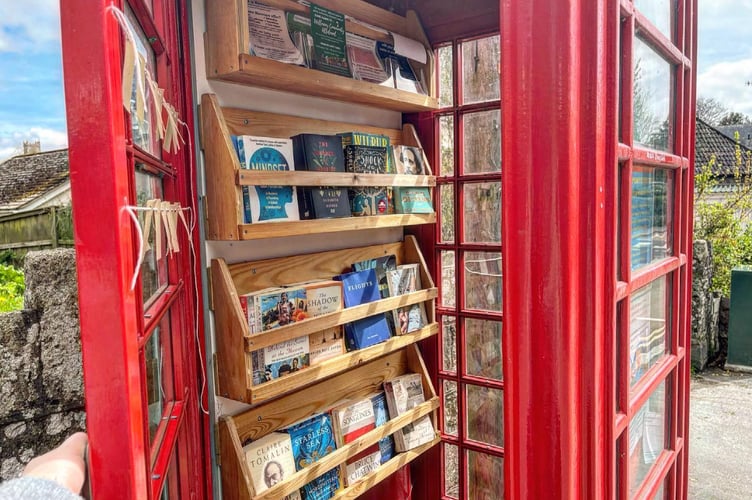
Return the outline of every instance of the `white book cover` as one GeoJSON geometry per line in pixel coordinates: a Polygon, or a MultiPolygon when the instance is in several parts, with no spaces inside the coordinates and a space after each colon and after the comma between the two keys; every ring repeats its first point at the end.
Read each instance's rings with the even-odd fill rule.
{"type": "MultiPolygon", "coordinates": [[[[384,387],[387,398],[387,404],[389,408],[390,418],[395,418],[418,406],[425,401],[422,383],[422,378],[420,374],[414,373],[404,375],[384,382],[384,387]]],[[[397,452],[403,452],[429,442],[434,439],[435,433],[430,418],[427,414],[394,433],[397,452]]]]}
{"type": "Polygon", "coordinates": [[[381,463],[381,454],[378,450],[374,452],[345,465],[345,480],[348,487],[352,485],[367,475],[380,467],[381,463]]]}
{"type": "MultiPolygon", "coordinates": [[[[417,291],[421,289],[421,284],[418,264],[406,264],[398,266],[396,270],[387,270],[386,275],[389,295],[393,297],[417,291]]],[[[427,321],[425,306],[422,302],[408,306],[399,308],[393,311],[395,331],[396,335],[401,335],[418,330],[426,325],[427,321]]]]}
{"type": "Polygon", "coordinates": [[[273,432],[244,446],[245,458],[248,466],[255,491],[257,495],[293,475],[296,472],[291,441],[289,434],[273,432]]]}

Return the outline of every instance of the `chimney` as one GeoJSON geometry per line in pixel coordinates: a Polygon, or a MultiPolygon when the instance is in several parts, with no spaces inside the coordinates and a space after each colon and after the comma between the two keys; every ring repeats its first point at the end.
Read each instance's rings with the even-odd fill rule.
{"type": "Polygon", "coordinates": [[[23,141],[23,154],[26,155],[40,153],[41,151],[41,146],[40,141],[38,138],[35,142],[27,141],[23,141]]]}

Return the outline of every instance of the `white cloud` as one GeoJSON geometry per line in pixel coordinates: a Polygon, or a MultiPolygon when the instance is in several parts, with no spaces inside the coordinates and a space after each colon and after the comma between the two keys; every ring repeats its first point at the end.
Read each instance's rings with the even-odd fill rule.
{"type": "Polygon", "coordinates": [[[60,31],[60,10],[59,0],[32,0],[20,1],[0,0],[0,52],[43,52],[51,49],[59,50],[61,36],[60,31]]]}
{"type": "Polygon", "coordinates": [[[0,135],[0,162],[10,157],[21,153],[23,142],[39,140],[41,145],[42,151],[46,151],[66,148],[68,143],[67,133],[63,131],[42,127],[33,127],[26,131],[15,131],[9,134],[0,135]]]}
{"type": "Polygon", "coordinates": [[[752,86],[747,85],[747,82],[752,82],[752,58],[728,62],[720,62],[712,65],[698,75],[698,96],[715,98],[726,106],[732,111],[740,112],[752,117],[752,86]]]}

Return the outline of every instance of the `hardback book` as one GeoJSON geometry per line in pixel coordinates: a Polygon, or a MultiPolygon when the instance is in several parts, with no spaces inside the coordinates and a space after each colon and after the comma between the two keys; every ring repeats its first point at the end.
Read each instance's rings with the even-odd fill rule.
{"type": "Polygon", "coordinates": [[[348,188],[348,193],[350,204],[351,215],[356,216],[371,216],[384,215],[390,213],[389,194],[389,190],[385,187],[374,187],[365,186],[361,187],[348,188]]]}
{"type": "MultiPolygon", "coordinates": [[[[338,447],[351,442],[375,428],[375,414],[371,398],[364,398],[359,400],[347,401],[333,408],[331,414],[338,447]]],[[[381,461],[379,444],[374,444],[345,462],[343,470],[346,486],[349,486],[379,466],[381,461]]]]}
{"type": "MultiPolygon", "coordinates": [[[[388,270],[395,270],[397,266],[396,261],[396,256],[392,254],[353,263],[352,268],[353,271],[360,271],[370,269],[374,269],[375,271],[381,298],[385,298],[390,297],[386,275],[388,270]]],[[[389,325],[390,331],[394,334],[396,334],[392,313],[385,316],[389,325]]]]}
{"type": "MultiPolygon", "coordinates": [[[[296,470],[300,470],[316,462],[336,449],[336,444],[330,415],[324,413],[314,415],[301,420],[281,430],[289,434],[292,442],[293,457],[296,470]]],[[[329,499],[340,487],[338,468],[335,468],[305,485],[300,491],[303,499],[329,499]]]]}
{"type": "MultiPolygon", "coordinates": [[[[361,349],[387,340],[391,336],[389,326],[383,313],[378,314],[354,321],[345,325],[345,341],[349,350],[361,349]]],[[[374,268],[362,271],[348,273],[337,276],[333,278],[343,282],[343,288],[344,302],[346,307],[351,307],[381,299],[374,268]]]]}
{"type": "Polygon", "coordinates": [[[249,468],[254,489],[257,495],[292,476],[296,471],[291,439],[289,433],[273,432],[243,446],[246,462],[249,468]]]}
{"type": "Polygon", "coordinates": [[[388,340],[391,336],[391,332],[385,316],[382,312],[378,314],[351,322],[344,325],[345,333],[345,339],[348,350],[352,351],[369,347],[388,340]]]}
{"type": "Polygon", "coordinates": [[[378,174],[383,174],[387,173],[388,155],[388,147],[351,144],[344,146],[345,168],[347,172],[357,173],[378,174]]]}
{"type": "MultiPolygon", "coordinates": [[[[395,270],[387,271],[387,280],[390,296],[397,296],[417,291],[421,289],[419,266],[416,262],[415,264],[406,264],[399,266],[395,270]]],[[[427,321],[424,303],[418,303],[412,305],[401,307],[393,311],[394,320],[397,336],[414,331],[424,327],[427,321]]]]}
{"type": "MultiPolygon", "coordinates": [[[[382,425],[389,421],[389,413],[386,398],[384,391],[378,391],[370,396],[374,411],[376,428],[382,425]]],[[[381,463],[384,463],[391,459],[395,454],[394,441],[393,437],[390,435],[381,439],[378,444],[379,444],[381,463]]]]}
{"type": "Polygon", "coordinates": [[[303,287],[292,287],[288,288],[282,288],[266,293],[257,294],[255,297],[257,304],[257,331],[261,332],[284,326],[301,321],[307,317],[306,306],[306,289],[303,287]]]}
{"type": "MultiPolygon", "coordinates": [[[[242,186],[244,223],[252,223],[282,221],[295,221],[300,219],[297,196],[296,186],[242,186]]],[[[292,141],[288,139],[275,138],[244,135],[246,136],[233,136],[233,141],[242,169],[273,171],[290,171],[295,170],[292,141]]]]}
{"type": "Polygon", "coordinates": [[[303,336],[251,352],[253,374],[252,379],[253,386],[294,373],[309,366],[309,336],[303,336]]]}
{"type": "Polygon", "coordinates": [[[378,281],[375,269],[370,268],[359,271],[342,274],[334,277],[334,280],[341,282],[343,287],[343,298],[345,307],[351,307],[366,303],[375,301],[381,298],[378,281]]]}
{"type": "MultiPolygon", "coordinates": [[[[385,381],[383,385],[389,411],[390,418],[395,418],[407,412],[425,401],[422,383],[422,375],[415,373],[410,373],[385,381]]],[[[426,415],[394,432],[395,445],[398,452],[404,452],[434,440],[435,432],[429,415],[426,415]]]]}
{"type": "Polygon", "coordinates": [[[313,56],[313,63],[315,69],[348,77],[351,75],[347,57],[345,30],[345,16],[338,12],[311,3],[310,7],[311,25],[311,32],[314,47],[313,56]]]}
{"type": "Polygon", "coordinates": [[[424,156],[422,148],[413,146],[399,145],[393,145],[392,150],[395,169],[395,174],[416,175],[426,175],[427,171],[424,165],[424,156]]]}
{"type": "Polygon", "coordinates": [[[421,214],[434,213],[434,209],[431,200],[430,190],[426,187],[413,187],[399,186],[393,188],[394,192],[394,198],[395,212],[405,214],[421,214]]]}
{"type": "MultiPolygon", "coordinates": [[[[390,145],[390,139],[388,135],[376,134],[356,131],[338,133],[337,135],[341,137],[343,148],[352,145],[385,148],[388,152],[390,145]]],[[[386,173],[389,173],[388,168],[386,173]]]]}
{"type": "MultiPolygon", "coordinates": [[[[336,135],[306,134],[298,134],[292,138],[296,169],[320,172],[345,172],[344,157],[341,138],[336,135]]],[[[313,219],[347,217],[351,216],[347,188],[319,186],[321,187],[298,187],[298,197],[301,219],[313,219]]]]}

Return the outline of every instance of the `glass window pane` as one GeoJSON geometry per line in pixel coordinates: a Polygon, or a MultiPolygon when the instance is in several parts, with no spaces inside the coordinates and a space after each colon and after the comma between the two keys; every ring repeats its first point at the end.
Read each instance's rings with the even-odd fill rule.
{"type": "Polygon", "coordinates": [[[495,110],[470,113],[463,115],[462,123],[464,140],[463,149],[464,157],[463,170],[464,174],[477,174],[501,171],[501,143],[500,120],[500,110],[495,110]]]}
{"type": "Polygon", "coordinates": [[[634,3],[636,8],[656,26],[667,38],[672,39],[672,29],[671,14],[674,7],[673,0],[635,0],[634,3]]]}
{"type": "Polygon", "coordinates": [[[439,171],[441,176],[450,176],[454,175],[454,154],[455,148],[454,139],[455,135],[454,126],[454,115],[446,115],[439,118],[440,159],[439,157],[440,168],[439,171]]]}
{"type": "Polygon", "coordinates": [[[454,192],[454,184],[441,184],[439,187],[440,205],[441,209],[440,213],[441,227],[441,242],[452,243],[455,241],[455,215],[454,192]]]}
{"type": "Polygon", "coordinates": [[[496,100],[500,99],[500,81],[499,77],[500,59],[500,37],[496,35],[488,38],[473,40],[462,43],[462,85],[463,103],[468,104],[496,100]]]}
{"type": "Polygon", "coordinates": [[[633,117],[634,139],[635,144],[664,151],[671,151],[670,137],[671,99],[671,65],[644,42],[635,36],[634,40],[633,67],[634,80],[633,99],[633,117]]]}
{"type": "Polygon", "coordinates": [[[456,307],[455,270],[455,251],[440,251],[441,275],[442,279],[441,284],[440,297],[442,306],[452,308],[456,307]]]}
{"type": "Polygon", "coordinates": [[[458,498],[459,488],[459,456],[458,447],[448,443],[443,443],[444,457],[444,494],[449,497],[454,498],[458,498]]]}
{"type": "Polygon", "coordinates": [[[504,442],[503,427],[504,422],[503,405],[503,395],[502,390],[473,385],[466,385],[465,390],[467,419],[466,420],[466,430],[467,438],[483,443],[502,447],[504,442]]]}
{"type": "MultiPolygon", "coordinates": [[[[151,104],[152,100],[150,88],[144,81],[144,90],[145,94],[143,110],[143,120],[139,120],[137,113],[137,101],[136,96],[138,74],[135,74],[133,84],[131,98],[130,115],[133,140],[136,145],[156,156],[159,156],[158,140],[154,124],[154,119],[151,104]]],[[[146,36],[132,11],[128,7],[127,12],[128,19],[136,34],[135,42],[139,54],[143,56],[146,61],[146,66],[153,79],[157,78],[155,54],[146,36]]]]}
{"type": "Polygon", "coordinates": [[[659,456],[666,447],[666,439],[667,431],[666,427],[668,407],[666,400],[666,382],[664,381],[656,389],[645,404],[637,411],[629,425],[629,496],[633,497],[659,456]]]}
{"type": "Polygon", "coordinates": [[[659,488],[653,498],[655,500],[663,500],[665,497],[665,481],[663,482],[659,488]]]}
{"type": "Polygon", "coordinates": [[[465,252],[464,257],[464,279],[465,291],[464,304],[465,308],[470,309],[498,312],[502,312],[502,277],[501,254],[490,252],[465,252]]]}
{"type": "Polygon", "coordinates": [[[453,95],[453,66],[452,45],[441,47],[438,50],[439,83],[438,88],[439,107],[448,107],[452,106],[454,102],[453,95]]]}
{"type": "Polygon", "coordinates": [[[469,243],[501,243],[501,182],[484,182],[482,183],[467,183],[463,185],[463,201],[462,205],[464,217],[463,241],[469,243]]]}
{"type": "Polygon", "coordinates": [[[150,440],[153,440],[165,413],[165,409],[174,399],[174,393],[171,362],[170,325],[170,314],[168,311],[153,331],[144,348],[144,358],[146,374],[146,389],[150,440]]]}
{"type": "Polygon", "coordinates": [[[468,450],[467,455],[468,476],[466,481],[469,500],[496,500],[504,498],[504,473],[503,458],[468,450]]]}
{"type": "MultiPolygon", "coordinates": [[[[168,274],[167,257],[165,252],[166,246],[166,231],[160,230],[159,234],[160,243],[157,246],[157,229],[162,226],[155,225],[157,221],[153,216],[154,212],[140,211],[138,214],[142,228],[146,228],[146,218],[151,217],[151,228],[145,245],[148,249],[144,253],[144,261],[141,268],[142,288],[142,297],[145,304],[167,282],[168,274]],[[157,250],[161,250],[161,257],[157,257],[157,250]]],[[[144,207],[149,199],[164,199],[163,180],[160,176],[149,173],[145,171],[137,165],[135,173],[136,198],[138,206],[144,207]]]]}
{"type": "Polygon", "coordinates": [[[458,430],[458,414],[457,391],[457,383],[453,381],[443,380],[443,429],[446,434],[457,436],[458,430]]]}
{"type": "Polygon", "coordinates": [[[635,166],[632,174],[631,217],[631,266],[633,270],[671,255],[672,249],[673,174],[669,170],[635,166]]]}
{"type": "Polygon", "coordinates": [[[668,307],[667,278],[664,276],[633,293],[630,299],[630,382],[632,387],[666,352],[667,340],[666,329],[668,316],[667,311],[668,307]]]}
{"type": "Polygon", "coordinates": [[[466,371],[468,375],[477,376],[498,380],[502,380],[502,323],[497,321],[474,319],[467,318],[465,322],[465,341],[466,371]]]}
{"type": "Polygon", "coordinates": [[[457,346],[456,341],[457,337],[456,332],[456,317],[450,316],[442,316],[442,346],[443,370],[452,372],[456,372],[457,368],[457,346]]]}

